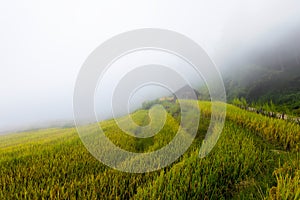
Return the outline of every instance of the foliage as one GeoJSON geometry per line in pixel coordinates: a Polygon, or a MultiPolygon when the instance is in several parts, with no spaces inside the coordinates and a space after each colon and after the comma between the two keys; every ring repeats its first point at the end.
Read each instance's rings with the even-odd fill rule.
{"type": "Polygon", "coordinates": [[[297,157],[293,159],[291,159],[290,162],[283,163],[285,164],[274,171],[274,172],[277,182],[276,186],[273,186],[270,190],[268,199],[278,199],[287,200],[292,199],[296,200],[300,199],[300,186],[299,188],[300,180],[300,160],[298,154],[297,157]]]}

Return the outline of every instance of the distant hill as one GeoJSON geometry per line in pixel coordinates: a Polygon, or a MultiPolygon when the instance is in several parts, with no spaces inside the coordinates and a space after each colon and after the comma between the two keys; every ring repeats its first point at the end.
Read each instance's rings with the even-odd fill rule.
{"type": "Polygon", "coordinates": [[[185,85],[185,86],[181,88],[174,93],[175,96],[181,99],[195,99],[195,94],[197,99],[198,98],[200,94],[199,92],[188,85],[185,85]]]}
{"type": "Polygon", "coordinates": [[[7,127],[6,129],[2,130],[0,130],[0,135],[4,135],[10,133],[14,133],[28,131],[34,131],[42,129],[51,128],[63,128],[74,127],[74,121],[70,119],[71,120],[67,120],[67,119],[65,120],[58,120],[52,121],[38,122],[34,124],[22,125],[24,126],[7,127]]]}
{"type": "Polygon", "coordinates": [[[300,39],[300,29],[273,44],[268,44],[265,48],[261,49],[262,48],[253,49],[249,54],[253,55],[234,64],[231,68],[230,73],[224,73],[224,80],[227,92],[228,101],[236,97],[244,97],[249,101],[261,102],[262,103],[272,101],[282,110],[287,110],[292,111],[296,114],[300,115],[300,47],[299,43],[300,39]]]}

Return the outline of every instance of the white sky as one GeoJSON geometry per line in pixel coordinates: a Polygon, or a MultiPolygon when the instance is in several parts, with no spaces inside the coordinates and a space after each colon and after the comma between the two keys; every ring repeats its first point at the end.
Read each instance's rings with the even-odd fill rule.
{"type": "Polygon", "coordinates": [[[0,132],[10,128],[47,121],[72,119],[72,103],[73,87],[78,72],[82,64],[87,57],[96,47],[109,38],[117,34],[134,29],[143,28],[159,28],[168,29],[182,33],[200,44],[219,65],[226,59],[230,50],[247,46],[261,36],[269,33],[274,28],[281,26],[283,30],[298,23],[300,18],[300,2],[295,0],[277,1],[268,0],[264,1],[237,1],[230,0],[226,1],[172,0],[125,0],[94,1],[54,0],[50,1],[32,0],[12,0],[8,1],[1,1],[0,8],[0,132]]]}

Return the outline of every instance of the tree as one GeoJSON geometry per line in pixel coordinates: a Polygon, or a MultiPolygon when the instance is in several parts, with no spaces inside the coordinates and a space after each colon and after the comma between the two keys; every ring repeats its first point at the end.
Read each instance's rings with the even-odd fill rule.
{"type": "Polygon", "coordinates": [[[243,96],[240,101],[242,105],[242,106],[245,110],[248,106],[248,105],[246,100],[243,96]]]}

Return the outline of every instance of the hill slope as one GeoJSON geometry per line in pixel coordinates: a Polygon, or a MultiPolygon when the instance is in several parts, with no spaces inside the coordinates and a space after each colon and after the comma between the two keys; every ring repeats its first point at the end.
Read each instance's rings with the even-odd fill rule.
{"type": "MultiPolygon", "coordinates": [[[[300,165],[299,160],[300,126],[281,120],[273,119],[247,112],[236,107],[228,105],[227,120],[217,145],[208,156],[202,159],[199,158],[199,150],[209,123],[210,113],[210,102],[199,102],[202,111],[200,124],[197,136],[189,150],[174,163],[164,169],[154,172],[142,174],[134,174],[119,172],[104,165],[97,160],[85,149],[74,128],[58,129],[51,129],[0,136],[0,198],[17,199],[21,198],[38,199],[44,198],[51,199],[117,199],[163,199],[167,198],[186,199],[242,199],[258,199],[275,197],[279,198],[284,196],[291,199],[299,197],[299,192],[300,165]]],[[[131,151],[152,151],[164,145],[161,141],[169,141],[179,125],[179,119],[177,105],[169,102],[163,102],[169,112],[168,121],[163,130],[155,137],[138,141],[123,133],[117,126],[114,121],[106,121],[101,123],[102,127],[106,130],[109,138],[121,147],[131,151]]],[[[148,123],[148,117],[146,109],[133,114],[133,118],[136,122],[144,125],[148,123]]]]}
{"type": "Polygon", "coordinates": [[[263,103],[272,101],[279,106],[281,110],[287,109],[287,110],[293,111],[300,116],[300,48],[298,44],[300,39],[300,29],[297,29],[292,33],[283,37],[279,40],[270,44],[266,43],[263,47],[257,47],[248,52],[247,54],[252,56],[247,56],[231,64],[230,68],[230,72],[224,72],[224,78],[229,100],[231,100],[236,97],[244,97],[249,101],[261,102],[263,103]]]}

